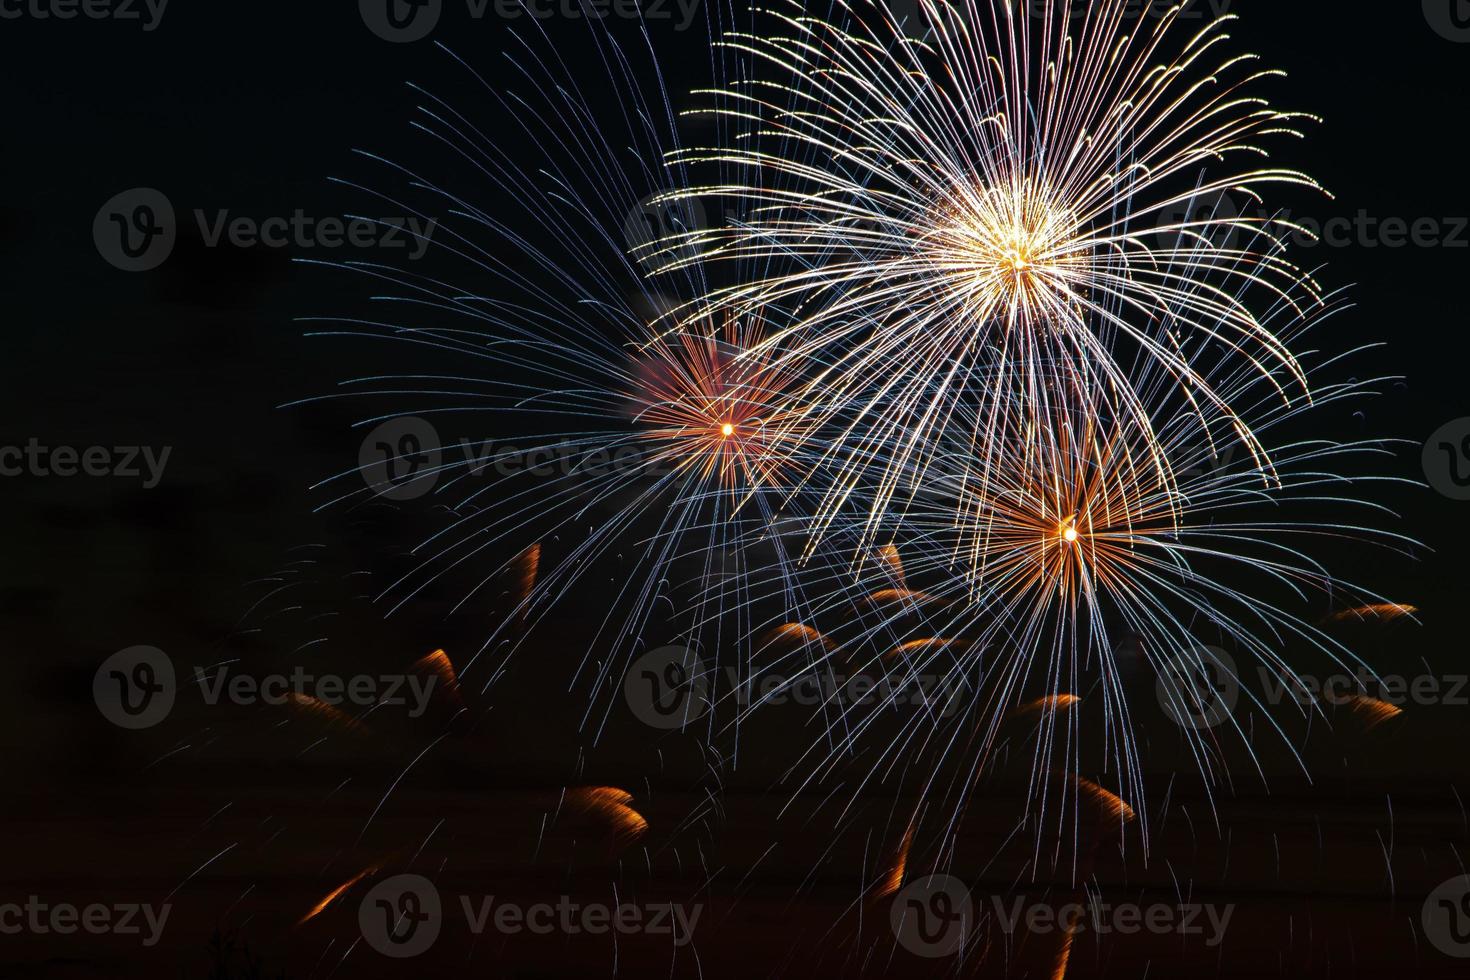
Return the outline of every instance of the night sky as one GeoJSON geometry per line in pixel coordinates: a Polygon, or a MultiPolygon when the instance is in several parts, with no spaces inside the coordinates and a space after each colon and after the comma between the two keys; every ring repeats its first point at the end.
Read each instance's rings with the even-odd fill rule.
{"type": "MultiPolygon", "coordinates": [[[[357,215],[374,206],[347,182],[384,177],[353,149],[416,161],[433,155],[411,127],[418,83],[465,107],[479,97],[467,70],[430,43],[390,44],[370,32],[354,3],[170,2],[159,17],[137,2],[137,19],[37,18],[35,0],[0,0],[0,58],[5,77],[0,247],[6,340],[0,447],[106,447],[115,461],[139,446],[137,475],[4,475],[3,682],[0,686],[0,901],[174,904],[156,946],[127,935],[0,934],[0,977],[100,977],[757,976],[1051,976],[1045,941],[959,964],[883,947],[866,963],[832,926],[853,900],[877,842],[832,833],[829,810],[781,810],[790,792],[778,785],[802,720],[781,716],[742,735],[741,762],[715,785],[693,740],[660,740],[616,712],[602,740],[579,731],[585,706],[565,685],[599,593],[582,589],[472,727],[435,714],[382,721],[361,741],[312,735],[319,718],[184,699],[165,723],[137,732],[109,725],[93,700],[93,674],[112,653],[142,644],[167,651],[181,672],[233,659],[283,672],[309,656],[318,669],[370,674],[402,669],[435,648],[468,653],[505,609],[503,583],[466,611],[434,592],[389,619],[361,582],[391,578],[434,516],[392,507],[331,508],[316,482],[356,466],[366,407],[341,401],[282,407],[333,391],[341,380],[396,367],[382,344],[306,338],[300,317],[361,311],[365,282],[292,260],[361,258],[354,249],[210,245],[191,212],[257,219],[357,215]],[[445,894],[608,897],[610,884],[635,875],[644,896],[707,904],[691,956],[657,936],[632,936],[616,953],[608,936],[477,938],[450,931],[423,960],[394,961],[352,944],[360,888],[308,925],[297,922],[320,898],[371,864],[434,874],[445,894]],[[542,818],[572,785],[623,786],[657,830],[700,815],[651,871],[639,849],[618,857],[569,816],[543,836],[542,818]],[[139,186],[161,190],[182,218],[173,252],[159,268],[133,273],[111,266],[94,243],[94,218],[112,197],[139,186]],[[443,738],[375,822],[368,819],[397,774],[443,738]],[[252,952],[210,950],[212,936],[252,952]],[[778,859],[756,860],[779,838],[778,859]]],[[[1383,345],[1344,363],[1342,376],[1392,376],[1376,398],[1314,415],[1318,438],[1389,440],[1379,473],[1403,483],[1354,483],[1352,489],[1392,510],[1381,526],[1422,543],[1406,556],[1351,543],[1320,552],[1335,574],[1420,609],[1419,621],[1350,626],[1334,634],[1385,674],[1453,680],[1470,672],[1464,633],[1470,504],[1426,486],[1424,442],[1470,411],[1464,380],[1470,201],[1465,178],[1465,80],[1470,71],[1470,5],[1458,0],[1373,5],[1233,0],[1232,46],[1288,73],[1267,86],[1275,103],[1323,116],[1302,141],[1275,145],[1273,160],[1316,176],[1334,196],[1288,195],[1276,202],[1304,221],[1351,220],[1347,239],[1297,254],[1351,304],[1311,337],[1321,350],[1383,345]],[[1439,241],[1393,244],[1417,226],[1439,241]]],[[[1067,977],[1464,976],[1422,933],[1420,906],[1439,882],[1465,872],[1468,706],[1415,706],[1367,736],[1288,724],[1287,737],[1314,769],[1309,783],[1278,740],[1260,739],[1266,781],[1242,763],[1213,820],[1201,789],[1186,777],[1148,865],[1090,826],[1081,847],[1096,887],[1137,900],[1185,891],[1238,905],[1237,920],[1219,949],[1160,935],[1078,942],[1067,977]]],[[[1001,845],[1027,784],[1012,773],[963,828],[972,851],[1002,854],[979,881],[1016,895],[1030,854],[1001,845]]],[[[509,32],[492,11],[477,20],[451,0],[434,34],[491,85],[525,85],[503,54],[509,32]]],[[[676,108],[710,73],[704,14],[683,32],[673,4],[649,29],[676,108]]],[[[542,24],[555,50],[599,92],[586,25],[555,15],[542,24]]],[[[623,44],[638,41],[628,21],[609,22],[623,44]]],[[[506,127],[501,147],[535,158],[506,127]]],[[[887,811],[878,793],[855,807],[887,811]]]]}

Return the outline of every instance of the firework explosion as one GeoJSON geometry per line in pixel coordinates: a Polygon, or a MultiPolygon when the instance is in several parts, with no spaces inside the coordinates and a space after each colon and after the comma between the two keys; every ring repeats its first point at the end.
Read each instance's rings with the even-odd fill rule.
{"type": "MultiPolygon", "coordinates": [[[[334,318],[328,332],[392,340],[458,363],[452,372],[401,372],[351,381],[352,395],[403,398],[522,425],[517,454],[555,450],[571,465],[549,481],[514,475],[473,485],[457,460],[436,467],[450,520],[415,551],[416,568],[382,593],[399,610],[456,572],[473,580],[455,608],[509,577],[513,609],[467,657],[423,660],[462,706],[461,687],[489,691],[529,634],[588,583],[610,582],[589,647],[569,669],[593,689],[583,724],[599,731],[632,652],[661,630],[702,651],[734,648],[744,678],[774,666],[789,677],[851,664],[893,680],[875,706],[820,705],[817,742],[787,761],[798,786],[838,777],[844,796],[893,779],[901,844],[872,893],[890,897],[918,865],[942,866],[982,776],[1012,744],[1026,745],[1037,827],[1053,812],[1149,830],[1131,668],[1158,679],[1166,706],[1189,715],[1199,695],[1178,677],[1205,671],[1205,636],[1250,655],[1287,683],[1296,677],[1283,637],[1346,665],[1354,656],[1291,609],[1317,596],[1347,595],[1356,618],[1398,619],[1410,608],[1336,581],[1307,546],[1328,538],[1406,543],[1336,513],[1366,504],[1343,487],[1340,467],[1383,451],[1381,443],[1332,444],[1295,435],[1316,410],[1371,390],[1379,380],[1318,384],[1343,355],[1295,349],[1338,305],[1284,254],[1289,221],[1194,210],[1228,190],[1256,199],[1270,187],[1321,188],[1291,169],[1237,166],[1311,118],[1273,109],[1254,92],[1273,74],[1228,51],[1227,17],[1189,35],[1173,12],[1135,34],[1123,0],[1049,5],[1032,17],[999,0],[924,1],[922,40],[867,4],[825,21],[788,2],[754,15],[770,29],[723,36],[728,84],[705,91],[721,142],[681,149],[668,100],[631,96],[635,173],[605,164],[625,156],[568,74],[521,123],[552,161],[540,167],[513,160],[432,95],[420,127],[489,173],[524,208],[520,223],[487,214],[423,173],[391,165],[465,223],[445,233],[473,288],[383,265],[350,267],[388,289],[392,319],[334,318]],[[650,192],[656,205],[732,202],[722,223],[671,230],[630,247],[618,239],[623,216],[650,192]],[[958,711],[907,711],[896,729],[883,723],[921,676],[938,674],[958,711]],[[677,624],[656,619],[682,575],[691,584],[677,624]],[[1090,710],[1102,721],[1098,739],[1082,728],[1090,710]],[[1107,778],[1085,778],[1084,751],[1107,778]],[[580,122],[573,140],[553,120],[580,122]],[[578,183],[597,172],[597,198],[578,183]],[[487,365],[480,379],[457,362],[487,365]]],[[[630,847],[649,829],[623,789],[574,790],[572,807],[604,817],[630,847]]],[[[1213,733],[1185,731],[1191,759],[1212,787],[1224,781],[1213,733]]],[[[1371,728],[1393,716],[1367,699],[1352,709],[1371,728]]],[[[371,497],[372,481],[338,499],[371,497]]]]}
{"type": "MultiPolygon", "coordinates": [[[[923,3],[927,40],[910,39],[883,9],[857,4],[839,24],[810,16],[796,3],[778,4],[761,20],[762,33],[732,33],[721,43],[747,57],[737,82],[715,91],[713,114],[739,130],[729,145],[674,153],[675,166],[722,165],[734,179],[670,194],[729,199],[742,221],[668,237],[649,249],[672,270],[701,260],[780,260],[792,267],[723,288],[672,317],[682,327],[712,304],[739,312],[785,307],[798,311],[779,341],[792,359],[818,362],[808,413],[832,429],[826,453],[840,468],[818,515],[824,529],[854,506],[866,507],[870,536],[902,488],[902,473],[923,471],[936,448],[961,428],[971,437],[982,478],[1007,440],[995,430],[1009,400],[1020,397],[1042,413],[1059,399],[1105,400],[1135,425],[1149,425],[1149,412],[1136,396],[1130,361],[1153,360],[1260,455],[1251,426],[1183,343],[1197,333],[1274,381],[1284,398],[1305,397],[1308,379],[1286,344],[1264,325],[1261,303],[1284,303],[1301,313],[1321,305],[1319,288],[1281,253],[1288,222],[1188,211],[1228,190],[1256,199],[1273,185],[1318,186],[1306,175],[1279,168],[1235,169],[1236,160],[1258,158],[1271,138],[1294,134],[1309,117],[1273,109],[1255,92],[1273,72],[1256,70],[1249,56],[1224,54],[1226,17],[1190,38],[1179,30],[1179,7],[1137,33],[1125,1],[1043,4],[1041,15],[998,0],[923,3]],[[855,500],[877,457],[884,457],[870,495],[855,500]],[[967,427],[971,407],[983,428],[967,427]]],[[[1172,463],[1159,445],[1148,445],[1147,460],[1172,475],[1172,463]]]]}

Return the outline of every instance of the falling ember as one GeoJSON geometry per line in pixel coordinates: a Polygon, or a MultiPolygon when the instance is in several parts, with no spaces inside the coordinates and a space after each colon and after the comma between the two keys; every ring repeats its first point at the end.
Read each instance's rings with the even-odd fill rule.
{"type": "Polygon", "coordinates": [[[879,557],[899,587],[906,587],[905,571],[900,553],[895,544],[889,544],[880,549],[879,557]]]}
{"type": "Polygon", "coordinates": [[[298,927],[315,918],[354,886],[364,879],[376,873],[380,867],[376,865],[371,865],[328,893],[297,922],[298,927]]]}
{"type": "Polygon", "coordinates": [[[784,624],[773,629],[766,636],[764,645],[768,646],[780,640],[792,640],[802,644],[819,646],[825,650],[831,651],[835,646],[830,640],[817,630],[804,624],[793,622],[784,624]]]}
{"type": "Polygon", "coordinates": [[[334,727],[340,727],[355,733],[366,733],[367,727],[356,719],[337,708],[317,698],[294,691],[288,696],[287,703],[299,712],[334,727]]]}
{"type": "Polygon", "coordinates": [[[917,654],[943,651],[952,648],[964,648],[968,644],[948,638],[936,637],[912,640],[901,644],[885,655],[884,660],[888,661],[911,657],[917,654]]]}
{"type": "Polygon", "coordinates": [[[908,827],[894,855],[893,863],[884,875],[875,892],[875,899],[881,900],[897,893],[903,885],[915,828],[912,823],[908,827]]]}
{"type": "Polygon", "coordinates": [[[933,597],[926,593],[902,588],[896,589],[886,589],[873,592],[867,597],[867,601],[874,605],[883,605],[895,603],[928,603],[933,601],[933,597]]]}
{"type": "Polygon", "coordinates": [[[1420,610],[1412,605],[1393,603],[1381,603],[1362,606],[1340,611],[1329,616],[1323,621],[1328,623],[1339,622],[1373,620],[1387,622],[1416,615],[1420,610]]]}
{"type": "Polygon", "coordinates": [[[1042,714],[1055,712],[1068,709],[1081,702],[1081,698],[1073,694],[1059,694],[1041,698],[1019,707],[1012,713],[1011,718],[1019,718],[1033,713],[1042,714]]]}
{"type": "Polygon", "coordinates": [[[649,825],[645,818],[629,805],[634,800],[630,793],[616,787],[587,787],[570,790],[567,794],[568,803],[587,814],[607,821],[613,832],[614,840],[623,847],[632,845],[647,832],[649,825]]]}
{"type": "Polygon", "coordinates": [[[437,649],[415,663],[413,669],[417,671],[426,672],[438,678],[445,693],[459,708],[464,706],[455,669],[446,652],[442,649],[437,649]]]}
{"type": "Polygon", "coordinates": [[[1098,805],[1108,816],[1120,819],[1123,823],[1132,822],[1137,816],[1132,807],[1121,798],[1084,777],[1072,775],[1068,779],[1078,788],[1080,794],[1084,795],[1098,805]]]}
{"type": "Polygon", "coordinates": [[[1066,929],[1054,965],[1050,980],[1065,980],[1070,960],[1074,939],[1077,929],[1076,923],[1072,922],[1066,929]]]}
{"type": "MultiPolygon", "coordinates": [[[[538,579],[542,548],[541,543],[537,542],[529,546],[514,560],[513,567],[516,573],[517,589],[517,605],[524,604],[530,597],[538,579]]],[[[522,609],[521,618],[525,618],[526,610],[522,609]]]]}
{"type": "Polygon", "coordinates": [[[1357,695],[1346,698],[1342,701],[1364,725],[1364,732],[1372,731],[1380,725],[1399,716],[1403,713],[1401,708],[1378,699],[1357,695]]]}

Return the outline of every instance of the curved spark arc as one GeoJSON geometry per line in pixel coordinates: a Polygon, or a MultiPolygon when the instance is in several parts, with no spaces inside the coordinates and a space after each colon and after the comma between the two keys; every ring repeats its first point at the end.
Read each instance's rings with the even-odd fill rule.
{"type": "MultiPolygon", "coordinates": [[[[1170,669],[1200,669],[1208,630],[1289,684],[1297,675],[1283,648],[1296,642],[1342,666],[1363,666],[1351,651],[1289,608],[1313,595],[1360,595],[1368,602],[1385,602],[1365,590],[1337,581],[1306,550],[1305,541],[1334,537],[1408,550],[1412,541],[1365,524],[1320,520],[1319,508],[1362,507],[1382,515],[1388,512],[1345,493],[1336,467],[1392,452],[1383,443],[1273,442],[1281,482],[1264,488],[1249,456],[1222,462],[1200,419],[1162,407],[1154,430],[1128,429],[1087,405],[1061,411],[1052,431],[1007,454],[978,521],[955,523],[953,503],[974,474],[959,462],[906,515],[901,541],[906,576],[934,598],[909,624],[888,620],[877,628],[906,637],[915,659],[902,667],[898,693],[913,690],[912,679],[938,674],[938,690],[965,692],[957,719],[934,710],[914,711],[896,693],[863,710],[834,703],[827,726],[788,771],[803,786],[866,753],[857,786],[894,779],[913,786],[915,814],[938,797],[951,803],[939,837],[950,841],[1009,724],[1038,692],[1096,703],[1102,712],[1111,766],[1137,814],[1145,848],[1149,839],[1142,769],[1129,702],[1138,697],[1118,663],[1119,635],[1136,637],[1149,678],[1159,677],[1163,700],[1186,717],[1198,707],[1170,669]],[[1137,447],[1157,431],[1182,477],[1170,487],[1149,467],[1136,465],[1137,447]],[[873,744],[884,715],[901,721],[889,744],[873,744]],[[1279,513],[1286,504],[1306,511],[1292,520],[1279,513]],[[964,642],[936,643],[924,637],[960,637],[964,642]],[[978,551],[978,577],[965,554],[978,551]]],[[[1034,734],[1031,792],[1042,820],[1052,804],[1051,773],[1077,774],[1081,729],[1072,712],[1044,712],[1034,734]]],[[[1252,372],[1234,372],[1221,381],[1250,411],[1264,437],[1292,424],[1308,407],[1281,406],[1252,372]]],[[[1256,757],[1239,719],[1231,715],[1221,732],[1182,730],[1208,791],[1230,776],[1214,762],[1220,733],[1229,732],[1256,757]]],[[[833,657],[866,657],[876,672],[885,649],[863,634],[833,657]]],[[[1324,387],[1318,405],[1329,405],[1372,391],[1374,381],[1324,387]]],[[[1167,379],[1140,385],[1151,402],[1167,394],[1167,379]]],[[[817,622],[842,613],[840,598],[813,612],[817,622]]],[[[1269,723],[1294,754],[1273,718],[1269,723]]]]}
{"type": "MultiPolygon", "coordinates": [[[[388,313],[370,318],[315,318],[318,334],[385,339],[417,357],[457,359],[451,372],[381,374],[348,381],[334,398],[385,398],[394,411],[362,420],[364,427],[402,416],[491,418],[494,432],[511,425],[517,445],[487,442],[474,460],[451,454],[416,475],[436,483],[431,500],[448,500],[448,521],[415,548],[415,567],[381,592],[397,612],[457,575],[473,576],[452,610],[462,610],[509,575],[526,543],[586,531],[560,550],[508,616],[462,664],[462,679],[488,653],[490,666],[478,665],[483,686],[496,682],[517,647],[573,592],[622,558],[591,642],[570,673],[604,692],[621,681],[619,652],[637,644],[665,605],[709,634],[688,636],[691,645],[719,647],[732,632],[724,614],[742,618],[749,547],[788,508],[803,447],[799,367],[764,339],[776,330],[760,315],[719,313],[678,333],[650,329],[662,309],[710,289],[700,268],[653,274],[627,248],[620,224],[667,182],[658,161],[677,136],[660,78],[656,94],[624,67],[633,166],[618,164],[617,126],[594,111],[563,64],[564,81],[542,95],[550,105],[531,112],[525,101],[476,79],[522,126],[546,159],[537,167],[516,158],[486,136],[487,129],[428,91],[415,129],[513,202],[511,208],[478,208],[430,174],[366,153],[408,186],[404,194],[383,193],[359,182],[349,185],[409,213],[449,213],[431,246],[441,260],[432,276],[415,268],[361,263],[336,265],[369,278],[388,313]],[[543,477],[504,473],[504,466],[551,455],[557,471],[543,477]],[[706,586],[690,607],[672,591],[690,576],[706,586]],[[458,275],[439,271],[448,262],[462,266],[458,275]]],[[[359,484],[361,470],[352,468],[322,482],[342,489],[326,506],[367,502],[378,488],[359,484]]],[[[523,41],[526,79],[558,74],[558,66],[523,41]]],[[[613,705],[589,698],[585,722],[600,729],[613,705]]],[[[624,64],[625,54],[605,38],[608,65],[624,64]]]]}
{"type": "MultiPolygon", "coordinates": [[[[777,28],[769,36],[735,32],[720,43],[746,57],[751,70],[724,87],[706,91],[720,101],[705,113],[745,127],[731,146],[694,148],[669,155],[671,166],[730,166],[750,179],[671,191],[670,198],[725,197],[748,209],[743,221],[655,241],[647,254],[673,271],[696,261],[797,258],[796,269],[715,290],[704,302],[733,309],[789,307],[799,312],[784,336],[791,357],[819,362],[808,404],[815,422],[839,427],[824,456],[839,472],[824,494],[818,530],[827,531],[853,498],[852,484],[882,446],[900,446],[867,506],[867,542],[871,543],[906,471],[922,473],[929,453],[977,389],[971,374],[980,360],[998,366],[1003,383],[977,394],[987,405],[975,442],[983,447],[1004,411],[994,390],[1021,392],[1041,410],[1054,401],[1044,376],[1059,371],[1078,398],[1106,399],[1140,425],[1150,421],[1115,348],[1125,342],[1158,362],[1264,459],[1250,427],[1180,350],[1180,337],[1195,332],[1251,363],[1289,400],[1288,383],[1306,393],[1306,374],[1236,286],[1243,283],[1300,313],[1322,304],[1317,284],[1281,254],[1289,220],[1213,214],[1198,220],[1169,220],[1167,212],[1230,189],[1249,195],[1272,183],[1321,188],[1305,174],[1279,168],[1251,170],[1176,186],[1192,171],[1242,153],[1260,153],[1256,137],[1289,133],[1310,116],[1276,111],[1240,91],[1273,72],[1231,77],[1248,59],[1234,56],[1210,73],[1201,61],[1226,39],[1223,19],[1198,32],[1172,63],[1153,65],[1177,20],[1177,8],[1142,38],[1126,35],[1123,0],[1102,0],[1081,14],[1080,40],[1067,33],[1074,5],[1049,6],[1040,32],[1000,0],[924,2],[932,43],[904,37],[892,21],[843,5],[851,26],[800,15],[797,5],[763,11],[777,28]]],[[[701,304],[671,313],[669,329],[706,311],[701,304]]],[[[1147,455],[1170,479],[1170,463],[1155,443],[1147,455]]]]}

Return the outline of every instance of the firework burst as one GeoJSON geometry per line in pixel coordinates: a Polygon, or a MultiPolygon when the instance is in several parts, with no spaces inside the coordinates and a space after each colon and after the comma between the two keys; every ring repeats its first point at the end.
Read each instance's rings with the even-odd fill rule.
{"type": "MultiPolygon", "coordinates": [[[[1254,91],[1273,72],[1257,69],[1251,56],[1225,54],[1227,16],[1191,37],[1180,32],[1179,7],[1136,32],[1125,0],[1084,4],[1061,0],[1030,14],[1003,0],[924,0],[925,41],[907,37],[881,7],[844,4],[838,23],[810,16],[792,2],[765,12],[765,33],[731,33],[721,43],[743,60],[733,82],[707,93],[718,101],[708,112],[736,131],[725,146],[677,151],[669,159],[679,169],[717,163],[735,178],[671,193],[671,199],[712,196],[732,201],[740,219],[718,228],[672,235],[647,247],[670,270],[713,259],[787,263],[770,274],[742,280],[672,314],[673,329],[708,314],[705,303],[735,311],[793,309],[792,323],[769,339],[793,359],[818,363],[800,421],[829,427],[822,458],[838,463],[818,516],[823,531],[856,499],[865,509],[870,541],[910,473],[922,477],[936,450],[963,430],[986,474],[1007,400],[1020,398],[1039,414],[1068,397],[1102,402],[1137,426],[1153,422],[1136,391],[1130,361],[1156,361],[1225,428],[1261,456],[1251,425],[1183,344],[1194,335],[1210,338],[1214,355],[1244,359],[1287,398],[1306,393],[1306,377],[1292,351],[1265,324],[1257,300],[1304,313],[1321,305],[1316,283],[1281,254],[1288,221],[1191,210],[1229,190],[1254,199],[1273,184],[1320,189],[1310,177],[1288,169],[1235,165],[1261,156],[1271,137],[1296,134],[1308,116],[1274,109],[1254,91]],[[881,460],[872,492],[856,492],[877,461],[881,460]]],[[[1142,456],[1172,480],[1173,464],[1156,441],[1140,446],[1142,456]]]]}

